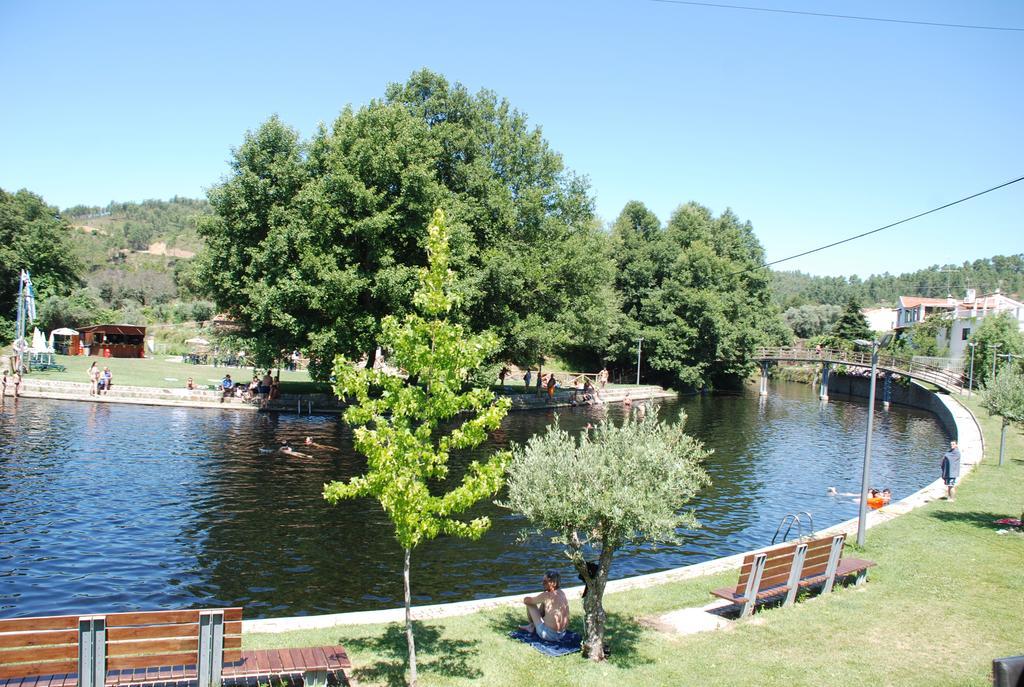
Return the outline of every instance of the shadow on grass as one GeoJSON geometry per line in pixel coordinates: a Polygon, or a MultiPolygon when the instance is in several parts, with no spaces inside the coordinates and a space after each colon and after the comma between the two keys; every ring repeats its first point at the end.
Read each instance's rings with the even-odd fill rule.
{"type": "MultiPolygon", "coordinates": [[[[472,659],[479,654],[478,641],[471,640],[444,638],[440,628],[414,621],[413,625],[417,659],[417,667],[420,674],[431,673],[448,677],[457,677],[475,679],[482,677],[481,671],[472,665],[472,659]]],[[[407,664],[407,642],[404,625],[392,624],[378,637],[348,639],[344,642],[349,648],[367,651],[382,658],[374,662],[352,670],[354,680],[391,685],[406,685],[405,676],[407,664]]]]}
{"type": "Polygon", "coordinates": [[[945,522],[972,525],[986,530],[993,531],[1007,527],[996,524],[996,520],[1019,517],[1014,513],[997,513],[981,511],[936,510],[928,514],[929,517],[945,522]]]}
{"type": "MultiPolygon", "coordinates": [[[[610,652],[606,660],[615,667],[628,668],[653,663],[651,659],[642,657],[638,650],[645,628],[632,617],[618,613],[608,613],[604,639],[606,647],[610,652]]],[[[488,618],[492,631],[504,637],[506,641],[519,644],[518,640],[506,636],[519,626],[526,623],[525,613],[509,609],[504,609],[488,618]]],[[[569,628],[585,638],[584,618],[577,616],[571,619],[569,628]]],[[[582,652],[560,657],[571,661],[571,657],[582,658],[582,652]]],[[[525,644],[521,644],[524,650],[534,651],[525,644]]]]}

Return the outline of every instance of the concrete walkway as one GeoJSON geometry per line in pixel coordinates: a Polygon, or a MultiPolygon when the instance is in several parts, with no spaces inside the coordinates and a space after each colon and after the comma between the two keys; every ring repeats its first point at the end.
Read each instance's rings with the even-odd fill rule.
{"type": "MultiPolygon", "coordinates": [[[[243,620],[243,632],[267,633],[326,628],[338,625],[404,623],[404,608],[389,609],[302,617],[243,620]]],[[[606,592],[614,593],[706,576],[739,568],[744,557],[752,552],[746,552],[661,572],[609,581],[606,592]]],[[[983,459],[984,445],[981,428],[969,410],[951,397],[944,395],[936,395],[953,416],[962,457],[961,476],[967,474],[983,459]]],[[[664,629],[685,633],[725,628],[733,623],[712,612],[729,604],[722,599],[701,607],[681,609],[655,619],[655,624],[664,629]]],[[[498,607],[519,607],[524,594],[506,596],[444,604],[416,606],[411,610],[413,618],[419,620],[463,615],[498,607]]],[[[940,478],[922,489],[899,501],[867,514],[866,525],[868,529],[904,514],[945,495],[945,486],[940,478]]],[[[820,531],[816,535],[847,534],[848,538],[856,536],[858,521],[854,518],[820,531]]],[[[563,590],[571,598],[579,598],[584,590],[582,585],[563,590]]]]}
{"type": "Polygon", "coordinates": [[[259,410],[256,406],[245,402],[240,398],[221,399],[220,392],[213,390],[196,390],[127,386],[114,386],[109,392],[98,395],[90,395],[90,384],[84,383],[50,380],[42,380],[25,377],[22,382],[20,396],[27,398],[42,398],[116,404],[131,404],[254,411],[259,410]]]}

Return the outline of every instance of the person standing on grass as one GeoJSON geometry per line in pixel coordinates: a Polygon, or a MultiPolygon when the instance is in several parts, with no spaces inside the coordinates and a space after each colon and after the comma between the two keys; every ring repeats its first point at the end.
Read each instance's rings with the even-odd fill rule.
{"type": "Polygon", "coordinates": [[[950,450],[944,454],[940,464],[942,477],[947,489],[947,499],[950,501],[955,501],[956,482],[960,472],[961,455],[956,440],[950,442],[950,450]]]}
{"type": "Polygon", "coordinates": [[[604,391],[606,387],[608,381],[609,375],[607,368],[605,366],[600,372],[598,376],[599,387],[601,391],[604,391]]]}
{"type": "Polygon", "coordinates": [[[523,377],[524,381],[524,385],[528,391],[530,386],[532,377],[532,369],[528,369],[523,377]]]}

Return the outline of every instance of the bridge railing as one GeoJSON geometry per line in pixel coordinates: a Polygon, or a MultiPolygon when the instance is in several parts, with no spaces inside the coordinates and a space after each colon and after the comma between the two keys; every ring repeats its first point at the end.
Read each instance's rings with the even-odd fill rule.
{"type": "MultiPolygon", "coordinates": [[[[756,359],[802,362],[829,362],[870,368],[871,364],[871,352],[837,349],[809,349],[782,347],[775,348],[759,348],[755,356],[756,359]]],[[[933,383],[948,390],[961,390],[964,384],[963,374],[943,368],[889,355],[880,354],[878,358],[878,368],[933,383]]]]}

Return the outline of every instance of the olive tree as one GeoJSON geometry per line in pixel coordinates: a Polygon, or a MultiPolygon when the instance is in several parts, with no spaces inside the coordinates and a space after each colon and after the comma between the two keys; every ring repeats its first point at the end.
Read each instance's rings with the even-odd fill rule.
{"type": "Polygon", "coordinates": [[[390,353],[389,362],[399,367],[407,377],[356,366],[340,355],[334,367],[337,395],[355,401],[345,412],[344,419],[355,428],[355,449],[367,457],[369,472],[348,481],[325,484],[323,497],[333,505],[344,499],[367,496],[376,497],[394,525],[396,538],[404,551],[404,601],[411,684],[416,685],[417,671],[411,612],[410,564],[412,548],[439,535],[478,538],[491,526],[487,516],[464,521],[455,517],[483,498],[494,495],[502,487],[508,452],[497,453],[485,463],[471,462],[458,487],[440,494],[437,484],[447,478],[449,451],[479,446],[499,424],[511,405],[507,399],[496,400],[488,389],[467,388],[467,378],[499,344],[491,334],[474,335],[446,318],[455,301],[452,292],[455,277],[449,269],[449,236],[441,210],[436,211],[428,230],[428,267],[419,273],[420,286],[412,302],[425,316],[385,317],[381,323],[382,339],[390,353]],[[448,432],[446,423],[459,415],[462,422],[448,432]]]}
{"type": "Polygon", "coordinates": [[[988,410],[990,414],[999,416],[1002,420],[999,457],[999,464],[1003,465],[1003,460],[1006,428],[1011,424],[1024,424],[1024,376],[1009,367],[999,371],[995,377],[981,390],[980,399],[982,406],[988,410]]]}
{"type": "Polygon", "coordinates": [[[701,487],[711,482],[700,463],[709,453],[698,440],[683,432],[684,415],[677,424],[662,423],[652,415],[644,419],[628,420],[619,427],[607,421],[576,439],[555,423],[546,433],[535,436],[524,446],[515,446],[508,472],[508,496],[503,505],[526,516],[540,530],[555,531],[555,541],[564,545],[565,552],[584,581],[588,591],[584,599],[585,627],[584,653],[596,662],[604,659],[603,641],[606,619],[603,597],[615,551],[626,545],[650,542],[680,542],[683,530],[699,527],[692,510],[683,509],[701,487]],[[587,558],[597,556],[597,571],[587,565],[587,558]]]}

